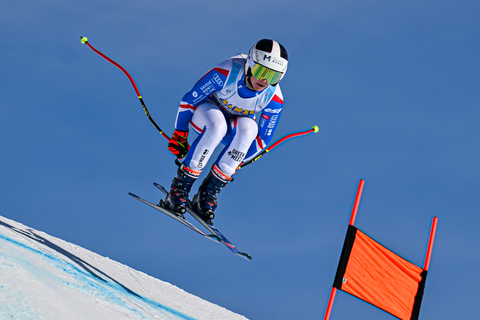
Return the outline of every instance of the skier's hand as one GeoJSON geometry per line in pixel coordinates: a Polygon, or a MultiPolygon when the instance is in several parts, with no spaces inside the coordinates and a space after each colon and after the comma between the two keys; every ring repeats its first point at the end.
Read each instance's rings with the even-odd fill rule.
{"type": "Polygon", "coordinates": [[[187,140],[188,135],[188,131],[181,131],[175,130],[173,134],[171,139],[169,140],[168,149],[171,153],[175,155],[178,159],[184,158],[186,155],[190,147],[187,140]]]}

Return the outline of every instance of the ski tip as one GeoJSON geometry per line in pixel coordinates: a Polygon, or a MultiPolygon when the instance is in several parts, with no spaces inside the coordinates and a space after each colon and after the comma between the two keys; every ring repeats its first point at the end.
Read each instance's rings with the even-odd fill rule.
{"type": "Polygon", "coordinates": [[[138,198],[140,197],[130,192],[128,194],[133,197],[138,198]]]}
{"type": "Polygon", "coordinates": [[[236,253],[240,256],[248,260],[249,261],[253,260],[252,259],[251,255],[247,253],[239,252],[240,253],[236,253]]]}
{"type": "Polygon", "coordinates": [[[161,190],[162,192],[167,193],[169,192],[161,185],[156,182],[153,182],[154,186],[161,190]]]}

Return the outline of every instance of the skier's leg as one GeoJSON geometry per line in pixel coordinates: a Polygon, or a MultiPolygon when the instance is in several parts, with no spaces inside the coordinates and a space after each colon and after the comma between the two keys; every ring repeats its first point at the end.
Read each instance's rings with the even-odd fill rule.
{"type": "Polygon", "coordinates": [[[189,193],[193,184],[201,173],[201,171],[197,171],[193,170],[182,164],[177,171],[177,176],[173,179],[170,192],[167,195],[165,199],[165,206],[170,209],[181,214],[185,213],[188,205],[189,193]]]}
{"type": "Polygon", "coordinates": [[[216,105],[208,100],[197,107],[192,118],[191,123],[194,129],[200,134],[192,144],[181,167],[177,170],[177,177],[173,179],[170,191],[166,197],[165,202],[166,206],[171,209],[180,213],[184,213],[188,204],[189,193],[193,184],[202,171],[216,147],[221,142],[227,131],[227,125],[226,120],[223,114],[216,105]]]}
{"type": "Polygon", "coordinates": [[[193,209],[203,220],[209,224],[212,224],[212,220],[217,206],[217,194],[220,193],[221,188],[225,187],[229,181],[231,181],[230,177],[221,172],[216,165],[214,165],[208,175],[204,180],[199,188],[198,193],[193,197],[192,204],[193,209]]]}
{"type": "Polygon", "coordinates": [[[216,162],[217,165],[220,170],[230,177],[235,173],[238,167],[243,160],[251,145],[258,133],[258,126],[254,119],[249,117],[238,117],[230,120],[231,133],[229,142],[219,156],[216,162]]]}
{"type": "Polygon", "coordinates": [[[223,114],[218,107],[211,101],[207,100],[199,105],[196,109],[191,120],[191,126],[200,134],[192,143],[183,163],[190,168],[197,171],[202,171],[209,160],[215,149],[225,136],[228,128],[227,122],[223,114]]]}
{"type": "Polygon", "coordinates": [[[252,142],[255,138],[258,132],[258,127],[256,123],[252,118],[246,117],[237,117],[230,120],[231,132],[231,137],[230,141],[223,151],[216,163],[209,174],[204,180],[199,188],[198,192],[194,197],[192,203],[193,208],[207,223],[211,224],[214,217],[214,213],[217,207],[217,194],[220,193],[221,188],[225,187],[229,181],[246,154],[252,142]]]}

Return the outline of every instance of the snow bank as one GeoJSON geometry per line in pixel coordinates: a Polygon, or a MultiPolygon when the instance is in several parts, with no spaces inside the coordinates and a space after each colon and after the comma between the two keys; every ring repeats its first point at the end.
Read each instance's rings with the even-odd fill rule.
{"type": "Polygon", "coordinates": [[[246,318],[190,294],[171,284],[159,280],[114,261],[77,246],[0,216],[0,318],[5,319],[43,319],[48,320],[63,319],[76,320],[165,319],[246,320],[246,318]]]}

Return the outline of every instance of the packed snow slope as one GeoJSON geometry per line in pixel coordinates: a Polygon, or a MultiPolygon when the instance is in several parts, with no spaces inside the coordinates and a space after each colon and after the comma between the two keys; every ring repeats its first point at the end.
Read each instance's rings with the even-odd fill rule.
{"type": "Polygon", "coordinates": [[[74,320],[167,319],[198,319],[213,320],[217,319],[242,320],[246,318],[190,294],[168,283],[159,280],[82,248],[0,216],[0,319],[43,319],[47,320],[64,319],[74,320]]]}

